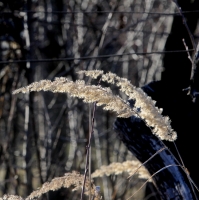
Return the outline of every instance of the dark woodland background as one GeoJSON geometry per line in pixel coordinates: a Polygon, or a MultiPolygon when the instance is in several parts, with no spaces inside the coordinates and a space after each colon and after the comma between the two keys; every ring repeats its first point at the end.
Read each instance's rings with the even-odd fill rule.
{"type": "MultiPolygon", "coordinates": [[[[48,92],[42,92],[26,94],[12,95],[13,90],[44,78],[52,80],[56,77],[64,76],[72,80],[78,80],[76,72],[82,70],[100,69],[106,72],[110,71],[122,77],[128,78],[134,85],[141,87],[153,81],[162,80],[152,84],[153,91],[150,95],[158,101],[158,106],[164,108],[163,114],[169,115],[172,120],[172,125],[178,134],[177,146],[188,170],[194,181],[199,185],[198,163],[197,163],[199,150],[197,136],[199,132],[198,125],[198,104],[192,102],[190,97],[181,90],[190,86],[191,63],[186,52],[180,52],[185,50],[182,40],[184,38],[189,49],[193,49],[188,33],[179,14],[174,3],[169,0],[148,0],[144,1],[136,0],[105,0],[64,0],[29,0],[25,1],[19,0],[0,1],[0,197],[4,194],[15,194],[25,197],[43,183],[63,174],[75,170],[84,174],[86,146],[89,133],[89,105],[85,104],[80,100],[70,97],[65,94],[55,94],[48,92]]],[[[113,130],[115,115],[98,108],[96,112],[94,135],[92,139],[92,171],[103,165],[107,165],[113,162],[122,162],[128,160],[135,159],[121,142],[113,130]]],[[[129,197],[144,181],[136,179],[128,182],[125,174],[94,179],[95,184],[101,186],[101,192],[104,199],[124,199],[129,197]]],[[[189,27],[197,44],[199,36],[199,1],[195,0],[177,1],[184,12],[189,27]]],[[[79,199],[79,192],[74,193],[65,189],[55,193],[51,193],[43,198],[48,199],[79,199]]],[[[142,191],[134,199],[143,199],[142,191]]],[[[172,145],[168,144],[171,149],[172,145]]]]}

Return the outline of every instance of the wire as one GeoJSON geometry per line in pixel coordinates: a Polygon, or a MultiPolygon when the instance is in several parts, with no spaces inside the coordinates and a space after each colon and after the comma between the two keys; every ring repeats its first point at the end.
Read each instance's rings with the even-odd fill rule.
{"type": "MultiPolygon", "coordinates": [[[[20,63],[31,62],[31,63],[42,62],[52,62],[65,61],[82,60],[96,59],[100,59],[112,57],[117,57],[129,55],[134,55],[132,54],[139,55],[145,55],[156,54],[173,53],[179,53],[188,52],[186,51],[188,50],[175,50],[173,51],[165,51],[147,52],[130,53],[118,54],[103,55],[95,56],[90,56],[71,58],[63,58],[45,59],[36,59],[18,60],[0,61],[0,64],[20,63]]],[[[194,51],[194,49],[190,49],[189,52],[194,51]]]]}
{"type": "MultiPolygon", "coordinates": [[[[53,14],[51,13],[58,14],[76,14],[80,13],[85,14],[90,14],[94,13],[103,14],[110,13],[119,14],[123,13],[128,14],[142,14],[144,13],[154,15],[178,15],[180,16],[181,14],[177,12],[169,13],[153,12],[144,12],[126,11],[115,11],[111,10],[103,11],[38,11],[26,10],[20,11],[17,10],[13,11],[1,11],[2,14],[11,13],[16,13],[20,14],[27,13],[40,13],[53,14]]],[[[195,10],[193,11],[185,11],[181,12],[184,14],[197,13],[199,12],[199,10],[195,10]]]]}

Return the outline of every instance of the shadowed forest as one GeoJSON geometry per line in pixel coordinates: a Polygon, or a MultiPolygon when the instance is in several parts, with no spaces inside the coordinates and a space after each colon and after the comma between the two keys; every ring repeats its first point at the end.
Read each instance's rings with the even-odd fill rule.
{"type": "MultiPolygon", "coordinates": [[[[83,175],[85,171],[86,154],[91,128],[93,104],[86,104],[80,99],[70,97],[67,93],[35,92],[13,95],[13,91],[37,81],[47,79],[52,81],[57,77],[65,77],[72,81],[83,79],[88,83],[93,83],[92,79],[76,73],[81,70],[102,70],[106,73],[111,72],[128,79],[135,87],[140,87],[157,102],[156,106],[163,109],[163,116],[170,116],[172,128],[177,132],[178,137],[175,143],[179,151],[179,155],[171,142],[164,142],[180,162],[182,157],[184,166],[197,186],[199,186],[198,159],[198,137],[199,101],[198,97],[199,87],[199,77],[197,69],[192,73],[193,64],[189,56],[193,58],[199,38],[199,0],[178,0],[178,6],[173,1],[167,0],[82,0],[40,0],[0,0],[0,198],[5,194],[18,195],[24,198],[43,184],[50,181],[56,177],[62,177],[66,173],[78,172],[83,175]]],[[[131,153],[113,128],[116,118],[115,112],[105,111],[100,107],[96,107],[93,131],[91,142],[90,165],[91,163],[91,174],[101,167],[116,163],[123,163],[130,160],[137,161],[136,156],[131,153]]],[[[100,187],[100,193],[103,200],[120,200],[127,199],[135,192],[131,200],[155,200],[159,199],[152,182],[146,184],[143,188],[138,190],[147,180],[135,174],[129,181],[128,169],[123,171],[116,166],[114,171],[92,179],[95,185],[100,187]]],[[[42,195],[40,199],[53,200],[80,199],[82,190],[72,191],[72,187],[64,188],[42,195]]],[[[118,89],[113,86],[112,91],[118,93],[118,89]]],[[[119,92],[122,98],[127,98],[119,92]]],[[[104,88],[109,84],[103,83],[104,88]]],[[[88,195],[83,198],[88,200],[88,195]]],[[[184,198],[176,197],[175,200],[184,198]]]]}

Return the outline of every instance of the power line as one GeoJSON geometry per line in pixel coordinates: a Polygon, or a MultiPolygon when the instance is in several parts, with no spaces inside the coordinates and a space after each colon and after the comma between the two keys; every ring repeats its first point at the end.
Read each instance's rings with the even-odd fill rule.
{"type": "MultiPolygon", "coordinates": [[[[90,14],[94,13],[103,14],[109,13],[120,14],[124,13],[127,14],[143,14],[160,15],[178,15],[180,16],[181,14],[177,12],[170,13],[154,12],[148,12],[128,11],[115,11],[111,10],[105,11],[38,11],[26,10],[20,11],[16,10],[14,11],[1,11],[2,14],[13,13],[20,14],[22,15],[24,13],[37,13],[54,14],[80,14],[78,13],[86,14],[90,14]]],[[[192,11],[182,11],[183,14],[198,13],[199,11],[199,10],[196,10],[192,11]]]]}
{"type": "MultiPolygon", "coordinates": [[[[187,50],[176,50],[172,51],[164,51],[144,52],[133,53],[115,54],[105,55],[93,56],[89,56],[73,58],[63,58],[45,59],[36,59],[18,60],[0,61],[0,64],[4,64],[19,63],[32,62],[30,63],[45,62],[50,62],[67,61],[82,60],[99,59],[114,57],[118,57],[130,55],[142,55],[140,56],[155,54],[173,53],[180,53],[187,52],[187,50]]],[[[194,51],[194,49],[190,49],[189,52],[194,51]]]]}

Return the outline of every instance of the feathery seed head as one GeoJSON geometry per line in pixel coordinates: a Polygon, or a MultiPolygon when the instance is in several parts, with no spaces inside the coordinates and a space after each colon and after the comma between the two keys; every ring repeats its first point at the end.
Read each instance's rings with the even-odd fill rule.
{"type": "Polygon", "coordinates": [[[77,73],[84,74],[94,79],[100,76],[102,81],[118,86],[122,92],[123,92],[128,96],[129,100],[131,99],[135,100],[134,108],[131,108],[129,103],[117,96],[113,94],[110,88],[104,88],[98,85],[86,85],[83,80],[77,80],[76,82],[70,81],[66,78],[63,77],[57,78],[53,81],[47,80],[42,80],[38,82],[33,83],[28,86],[20,88],[14,91],[13,94],[16,94],[20,92],[25,93],[33,91],[48,91],[66,93],[70,94],[73,97],[77,97],[83,99],[83,101],[87,103],[91,103],[96,102],[98,106],[104,105],[104,110],[110,110],[116,112],[118,117],[126,118],[135,115],[140,118],[144,120],[149,127],[153,127],[153,133],[157,136],[162,140],[174,141],[177,137],[176,132],[171,128],[170,121],[169,117],[165,117],[161,115],[163,109],[155,107],[156,102],[149,97],[141,88],[137,88],[130,83],[130,81],[125,78],[122,78],[113,73],[109,72],[104,75],[102,70],[92,70],[88,71],[81,71],[77,73]],[[139,110],[139,114],[138,116],[137,110],[139,110]]]}

